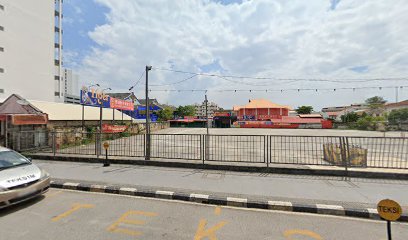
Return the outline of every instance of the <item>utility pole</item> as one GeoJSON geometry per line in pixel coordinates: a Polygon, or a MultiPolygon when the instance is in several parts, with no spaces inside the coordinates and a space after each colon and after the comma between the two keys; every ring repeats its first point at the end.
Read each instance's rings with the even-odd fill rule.
{"type": "Polygon", "coordinates": [[[205,151],[205,159],[208,160],[209,156],[209,123],[208,110],[208,106],[207,93],[205,96],[205,105],[206,121],[206,137],[205,146],[206,144],[205,151]]]}
{"type": "Polygon", "coordinates": [[[206,119],[207,125],[206,123],[207,137],[209,134],[209,125],[208,110],[208,104],[207,95],[205,95],[205,107],[206,119]]]}
{"type": "Polygon", "coordinates": [[[399,92],[398,87],[395,87],[396,101],[396,103],[398,103],[398,99],[399,101],[398,96],[399,92]]]}
{"type": "Polygon", "coordinates": [[[146,153],[145,160],[150,160],[151,143],[150,140],[151,140],[150,135],[150,111],[148,92],[149,91],[148,86],[148,72],[153,68],[150,66],[146,66],[146,70],[145,68],[146,74],[145,72],[146,77],[146,81],[145,85],[146,87],[145,91],[146,99],[146,153]]]}

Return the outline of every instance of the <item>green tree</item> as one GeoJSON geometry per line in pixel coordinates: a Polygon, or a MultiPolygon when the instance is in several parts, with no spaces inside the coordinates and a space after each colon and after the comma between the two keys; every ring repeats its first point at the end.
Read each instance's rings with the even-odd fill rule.
{"type": "Polygon", "coordinates": [[[179,106],[176,110],[178,116],[180,117],[191,116],[195,116],[195,107],[192,105],[187,105],[185,106],[179,106]]]}
{"type": "Polygon", "coordinates": [[[357,122],[357,121],[360,117],[357,113],[351,112],[352,113],[348,113],[341,116],[341,119],[343,123],[352,123],[357,122]]]}
{"type": "Polygon", "coordinates": [[[361,130],[377,130],[382,123],[383,125],[386,119],[384,117],[380,116],[373,116],[367,115],[367,116],[359,118],[356,123],[357,128],[361,130]]]}
{"type": "Polygon", "coordinates": [[[158,115],[159,122],[160,121],[165,121],[169,120],[173,118],[173,114],[174,110],[170,107],[164,107],[163,109],[159,110],[158,115]]]}
{"type": "Polygon", "coordinates": [[[387,101],[382,97],[378,96],[373,96],[375,97],[367,98],[365,102],[369,108],[371,116],[372,115],[381,115],[384,111],[384,106],[387,101]]]}
{"type": "Polygon", "coordinates": [[[408,108],[404,108],[406,109],[392,110],[388,116],[388,121],[392,124],[399,124],[399,123],[408,121],[408,108]]]}
{"type": "Polygon", "coordinates": [[[309,114],[313,112],[313,107],[311,106],[301,106],[296,109],[294,110],[299,114],[309,114]]]}

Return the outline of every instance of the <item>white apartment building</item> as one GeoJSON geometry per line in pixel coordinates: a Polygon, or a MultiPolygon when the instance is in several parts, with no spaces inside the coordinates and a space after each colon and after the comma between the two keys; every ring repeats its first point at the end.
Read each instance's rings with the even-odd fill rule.
{"type": "MultiPolygon", "coordinates": [[[[206,105],[204,100],[201,104],[196,104],[194,105],[196,113],[196,116],[201,118],[205,118],[206,116],[206,105]]],[[[208,102],[207,110],[208,114],[208,117],[213,117],[215,111],[220,110],[219,106],[215,103],[211,102],[208,102]]]]}
{"type": "Polygon", "coordinates": [[[79,96],[80,94],[79,79],[79,75],[73,72],[73,70],[64,68],[63,71],[64,87],[64,91],[65,95],[70,95],[79,96]]]}
{"type": "Polygon", "coordinates": [[[62,0],[0,0],[0,103],[12,94],[18,94],[27,99],[46,101],[54,101],[63,102],[64,98],[64,86],[62,74],[62,0]]]}

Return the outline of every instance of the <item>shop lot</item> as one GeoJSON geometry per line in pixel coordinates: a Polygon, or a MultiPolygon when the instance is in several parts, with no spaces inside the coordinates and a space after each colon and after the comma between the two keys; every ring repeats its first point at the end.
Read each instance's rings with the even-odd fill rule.
{"type": "MultiPolygon", "coordinates": [[[[386,239],[385,222],[350,218],[280,212],[276,211],[252,210],[181,202],[96,193],[88,193],[65,190],[52,189],[43,197],[30,202],[0,211],[1,239],[8,239],[124,239],[189,239],[193,240],[206,239],[278,239],[371,239],[376,240],[386,239]]],[[[408,225],[403,223],[393,223],[393,239],[408,239],[408,225]]]]}

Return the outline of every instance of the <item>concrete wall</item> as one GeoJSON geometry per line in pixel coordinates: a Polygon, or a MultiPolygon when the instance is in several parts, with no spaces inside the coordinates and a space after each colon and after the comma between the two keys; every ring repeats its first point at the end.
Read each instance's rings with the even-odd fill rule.
{"type": "Polygon", "coordinates": [[[4,68],[4,73],[0,73],[0,88],[4,89],[4,93],[0,93],[0,102],[9,96],[14,93],[18,94],[27,99],[31,99],[49,101],[55,101],[55,91],[54,87],[56,80],[54,80],[55,68],[54,60],[55,48],[54,44],[55,32],[55,19],[54,15],[55,7],[54,0],[42,0],[38,1],[28,0],[0,0],[0,5],[4,5],[4,10],[0,10],[0,25],[4,27],[4,31],[0,31],[0,47],[4,48],[4,51],[0,52],[0,68],[4,68]]]}

